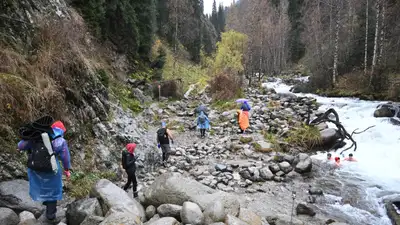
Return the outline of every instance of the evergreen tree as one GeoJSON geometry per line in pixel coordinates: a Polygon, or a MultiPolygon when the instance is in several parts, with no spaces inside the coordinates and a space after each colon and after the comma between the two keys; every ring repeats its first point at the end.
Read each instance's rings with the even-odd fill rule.
{"type": "Polygon", "coordinates": [[[305,52],[305,46],[301,41],[301,35],[303,30],[303,26],[301,22],[302,20],[302,16],[301,9],[302,11],[303,0],[291,0],[290,2],[289,0],[288,12],[289,18],[291,25],[290,34],[289,32],[288,42],[290,50],[290,60],[292,63],[296,63],[304,56],[305,52]]]}
{"type": "Polygon", "coordinates": [[[138,51],[140,55],[145,59],[148,59],[148,53],[150,52],[153,42],[153,38],[156,28],[156,7],[155,0],[131,0],[135,9],[135,13],[138,21],[137,25],[140,36],[139,37],[139,41],[140,45],[138,51]]]}
{"type": "Polygon", "coordinates": [[[214,25],[215,29],[219,35],[220,31],[218,25],[218,15],[216,3],[216,0],[214,0],[212,10],[211,19],[211,23],[214,25]]]}
{"type": "Polygon", "coordinates": [[[217,20],[218,18],[218,23],[219,33],[221,33],[225,31],[225,10],[223,5],[221,4],[220,3],[218,10],[218,15],[217,20]]]}

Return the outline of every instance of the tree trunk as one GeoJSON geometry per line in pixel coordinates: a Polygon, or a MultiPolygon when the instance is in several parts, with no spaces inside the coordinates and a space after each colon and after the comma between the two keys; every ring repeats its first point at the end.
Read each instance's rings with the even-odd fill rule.
{"type": "Polygon", "coordinates": [[[337,8],[336,20],[335,33],[335,44],[334,57],[333,70],[332,83],[332,87],[334,87],[335,86],[338,72],[337,70],[338,58],[339,40],[339,36],[340,20],[340,6],[338,6],[342,3],[338,3],[337,8]]]}
{"type": "Polygon", "coordinates": [[[384,33],[385,27],[385,2],[383,2],[382,7],[381,23],[380,30],[381,30],[380,35],[379,55],[378,58],[378,65],[383,65],[381,64],[382,60],[382,57],[384,48],[384,44],[385,32],[384,33]]]}
{"type": "Polygon", "coordinates": [[[369,83],[369,87],[371,88],[373,80],[375,70],[377,63],[378,44],[379,28],[379,24],[380,8],[379,1],[377,1],[376,4],[376,24],[375,29],[374,46],[373,58],[372,62],[370,78],[369,83]]]}
{"type": "Polygon", "coordinates": [[[367,73],[367,65],[368,49],[368,25],[369,9],[369,0],[366,0],[366,13],[365,30],[365,40],[364,57],[364,74],[366,77],[367,73]]]}
{"type": "Polygon", "coordinates": [[[175,78],[176,69],[176,65],[177,57],[176,53],[177,53],[178,34],[178,0],[175,0],[175,32],[174,51],[174,57],[173,70],[173,74],[175,78]]]}

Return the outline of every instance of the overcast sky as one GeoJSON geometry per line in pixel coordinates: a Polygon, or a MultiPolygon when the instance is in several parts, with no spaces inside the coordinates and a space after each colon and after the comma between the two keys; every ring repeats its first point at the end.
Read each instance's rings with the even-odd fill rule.
{"type": "MultiPolygon", "coordinates": [[[[213,1],[215,0],[203,0],[204,2],[204,13],[207,14],[211,14],[212,10],[213,1]]],[[[219,4],[219,3],[223,3],[225,7],[226,6],[230,6],[233,1],[234,0],[216,0],[217,5],[217,9],[219,4]]]]}

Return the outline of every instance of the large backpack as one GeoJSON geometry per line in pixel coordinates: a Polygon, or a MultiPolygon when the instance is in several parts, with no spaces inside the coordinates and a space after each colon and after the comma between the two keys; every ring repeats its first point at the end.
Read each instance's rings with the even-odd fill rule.
{"type": "Polygon", "coordinates": [[[44,133],[48,133],[50,140],[51,141],[59,137],[53,137],[53,132],[51,126],[54,121],[52,117],[46,116],[34,122],[23,126],[19,130],[19,132],[21,139],[31,142],[31,147],[28,151],[27,167],[33,170],[43,172],[54,172],[51,163],[51,158],[54,154],[54,152],[50,154],[43,141],[41,134],[44,133]]]}
{"type": "Polygon", "coordinates": [[[158,130],[157,133],[158,138],[159,142],[164,143],[169,141],[167,131],[166,133],[166,128],[162,128],[158,130]]]}
{"type": "Polygon", "coordinates": [[[199,122],[200,124],[204,124],[206,121],[206,116],[203,114],[202,113],[199,117],[199,122]]]}

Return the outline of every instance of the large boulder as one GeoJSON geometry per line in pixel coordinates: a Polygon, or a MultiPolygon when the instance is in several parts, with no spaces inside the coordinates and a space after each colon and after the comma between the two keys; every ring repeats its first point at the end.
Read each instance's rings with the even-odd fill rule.
{"type": "Polygon", "coordinates": [[[240,203],[237,198],[238,197],[225,192],[219,191],[212,194],[208,194],[195,196],[190,201],[194,202],[200,206],[202,210],[205,210],[210,203],[213,202],[220,201],[223,205],[225,212],[226,213],[234,216],[238,216],[240,207],[240,203]]]}
{"type": "Polygon", "coordinates": [[[282,162],[278,164],[281,171],[282,171],[286,174],[292,171],[293,169],[291,165],[287,162],[285,161],[286,162],[282,162]]]}
{"type": "Polygon", "coordinates": [[[27,211],[32,212],[37,219],[42,213],[45,207],[39,202],[34,202],[29,195],[29,185],[28,181],[17,179],[19,180],[6,181],[0,183],[0,207],[4,207],[12,209],[17,212],[27,211]]]}
{"type": "Polygon", "coordinates": [[[265,168],[261,168],[259,171],[260,173],[260,177],[264,180],[268,181],[273,179],[274,175],[268,167],[263,167],[265,168]]]}
{"type": "Polygon", "coordinates": [[[124,211],[126,212],[116,212],[112,213],[102,221],[99,225],[114,225],[118,224],[131,225],[141,225],[142,223],[137,215],[124,211]]]}
{"type": "Polygon", "coordinates": [[[248,225],[247,223],[243,221],[238,218],[231,215],[227,215],[225,219],[225,224],[228,225],[248,225]]]}
{"type": "Polygon", "coordinates": [[[189,201],[196,196],[208,194],[215,193],[216,191],[192,179],[184,177],[179,173],[164,173],[157,178],[144,192],[144,205],[153,205],[157,207],[163,204],[169,203],[171,204],[182,205],[185,201],[189,201]]]}
{"type": "Polygon", "coordinates": [[[245,208],[241,208],[240,211],[239,215],[239,219],[240,219],[250,225],[263,225],[262,218],[253,212],[245,208]]]}
{"type": "Polygon", "coordinates": [[[0,224],[3,225],[17,225],[20,221],[20,220],[17,214],[12,210],[8,208],[0,208],[0,224]]]}
{"type": "Polygon", "coordinates": [[[182,209],[182,206],[173,204],[161,204],[157,209],[157,213],[162,217],[173,217],[177,219],[180,219],[180,213],[182,209]]]}
{"type": "Polygon", "coordinates": [[[178,225],[180,224],[175,218],[171,217],[164,217],[162,218],[161,218],[152,222],[151,222],[146,225],[178,225]]]}
{"type": "Polygon", "coordinates": [[[297,155],[294,161],[295,169],[296,172],[301,173],[299,174],[311,172],[312,168],[312,160],[308,155],[304,153],[301,153],[297,155]]]}
{"type": "Polygon", "coordinates": [[[103,216],[103,212],[101,206],[99,202],[96,198],[88,198],[90,199],[85,199],[79,200],[68,205],[66,215],[67,219],[70,224],[80,224],[84,221],[86,217],[91,215],[98,216],[103,216]]]}
{"type": "Polygon", "coordinates": [[[399,116],[398,114],[400,107],[400,105],[396,104],[388,103],[384,104],[382,104],[378,105],[376,110],[374,112],[373,116],[376,117],[390,117],[399,116]]]}
{"type": "Polygon", "coordinates": [[[209,204],[203,212],[205,220],[205,224],[210,224],[216,222],[223,222],[227,214],[226,214],[224,206],[222,202],[223,201],[214,201],[209,204]]]}
{"type": "MultiPolygon", "coordinates": [[[[129,214],[131,218],[133,217],[139,220],[145,221],[146,219],[145,212],[143,206],[135,200],[129,197],[128,193],[123,190],[114,184],[110,181],[105,179],[101,179],[96,183],[91,192],[91,196],[99,198],[101,203],[103,214],[107,216],[110,214],[120,213],[125,214],[129,214]]],[[[108,216],[103,223],[107,223],[108,216]]]]}
{"type": "Polygon", "coordinates": [[[183,224],[185,224],[200,225],[204,223],[204,216],[201,209],[200,208],[197,204],[190,202],[184,202],[180,215],[183,224]]]}
{"type": "Polygon", "coordinates": [[[35,225],[37,224],[37,220],[34,215],[30,212],[26,211],[24,211],[20,213],[19,216],[20,221],[18,225],[35,225]]]}
{"type": "Polygon", "coordinates": [[[151,219],[157,212],[155,207],[151,205],[147,207],[145,211],[146,217],[147,219],[151,219]]]}
{"type": "Polygon", "coordinates": [[[328,145],[335,142],[339,137],[338,132],[336,129],[332,128],[328,128],[320,131],[322,145],[328,145]]]}
{"type": "Polygon", "coordinates": [[[296,214],[299,215],[304,215],[315,216],[316,213],[315,212],[311,207],[304,203],[299,203],[296,208],[296,214]]]}
{"type": "Polygon", "coordinates": [[[80,225],[98,225],[102,222],[103,222],[105,218],[104,217],[89,215],[91,216],[87,216],[85,219],[80,225]]]}

